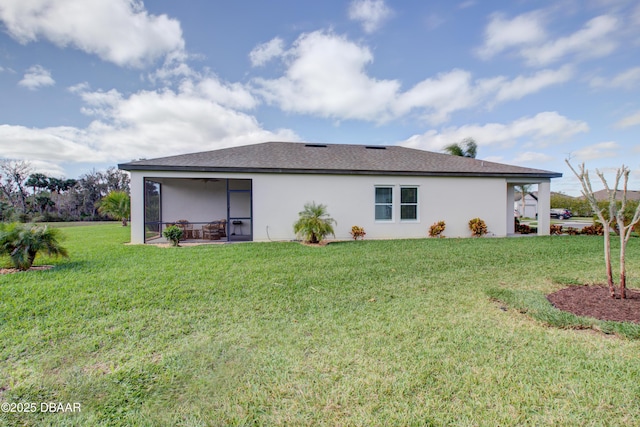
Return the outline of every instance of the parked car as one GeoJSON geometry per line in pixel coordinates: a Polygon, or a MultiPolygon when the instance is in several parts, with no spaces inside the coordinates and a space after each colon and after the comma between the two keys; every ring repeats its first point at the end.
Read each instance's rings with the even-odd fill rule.
{"type": "Polygon", "coordinates": [[[555,208],[550,210],[550,217],[554,217],[560,219],[568,219],[572,217],[572,213],[570,210],[566,209],[555,208]]]}

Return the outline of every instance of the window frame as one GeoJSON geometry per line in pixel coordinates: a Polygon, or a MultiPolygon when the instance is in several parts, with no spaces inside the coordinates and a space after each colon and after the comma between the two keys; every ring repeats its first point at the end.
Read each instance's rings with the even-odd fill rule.
{"type": "Polygon", "coordinates": [[[419,195],[419,185],[401,185],[399,197],[400,197],[400,205],[399,203],[400,210],[399,214],[400,218],[400,222],[420,222],[419,195]],[[415,189],[415,202],[403,202],[402,197],[403,189],[415,189]],[[415,206],[415,218],[403,218],[403,210],[402,212],[404,206],[415,206]]]}
{"type": "Polygon", "coordinates": [[[395,222],[395,214],[394,191],[394,185],[374,185],[374,218],[375,222],[380,223],[391,223],[395,222]],[[377,202],[377,194],[378,189],[388,189],[391,191],[391,195],[390,202],[377,202]],[[389,206],[390,208],[391,218],[381,218],[383,219],[377,217],[378,206],[389,206]]]}

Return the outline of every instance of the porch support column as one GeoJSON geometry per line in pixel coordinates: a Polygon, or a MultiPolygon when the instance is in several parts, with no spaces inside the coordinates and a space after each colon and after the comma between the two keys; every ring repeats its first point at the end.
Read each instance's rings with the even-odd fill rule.
{"type": "Polygon", "coordinates": [[[511,184],[507,184],[507,216],[506,214],[507,222],[507,235],[515,234],[515,221],[514,217],[515,195],[515,186],[511,184]]]}
{"type": "Polygon", "coordinates": [[[145,228],[144,219],[144,175],[140,172],[131,172],[130,184],[131,206],[131,220],[130,224],[131,232],[131,243],[138,244],[144,243],[145,228]]]}
{"type": "Polygon", "coordinates": [[[550,179],[542,182],[538,183],[538,222],[538,235],[550,235],[550,179]]]}

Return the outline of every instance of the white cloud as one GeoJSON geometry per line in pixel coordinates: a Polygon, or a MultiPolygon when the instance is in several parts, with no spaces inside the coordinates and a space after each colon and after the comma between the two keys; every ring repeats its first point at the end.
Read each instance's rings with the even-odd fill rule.
{"type": "Polygon", "coordinates": [[[384,0],[353,0],[350,5],[348,13],[350,19],[361,22],[363,28],[366,33],[372,33],[379,29],[385,20],[387,20],[393,13],[391,9],[385,4],[384,0]]]}
{"type": "Polygon", "coordinates": [[[400,87],[400,83],[394,80],[377,80],[367,76],[363,68],[374,59],[369,50],[337,35],[318,31],[300,36],[293,46],[285,55],[288,68],[284,76],[271,80],[260,78],[254,79],[255,91],[271,104],[275,104],[285,111],[342,119],[378,120],[387,116],[389,104],[400,87]]]}
{"type": "Polygon", "coordinates": [[[256,105],[255,101],[246,89],[237,84],[226,84],[210,76],[197,80],[185,81],[176,91],[165,88],[157,91],[140,91],[130,95],[125,95],[114,89],[107,91],[91,91],[88,84],[82,83],[68,89],[82,99],[84,105],[82,112],[95,118],[90,125],[84,129],[69,127],[34,128],[6,125],[0,126],[0,157],[22,159],[50,164],[115,162],[209,150],[270,140],[293,141],[300,139],[293,131],[284,128],[272,131],[263,129],[255,117],[241,112],[235,108],[249,109],[256,105]]]}
{"type": "Polygon", "coordinates": [[[502,102],[510,100],[519,99],[525,96],[539,91],[549,86],[567,82],[573,75],[573,69],[567,65],[557,70],[543,70],[538,72],[534,75],[529,77],[519,76],[511,81],[505,81],[499,88],[495,98],[495,102],[502,102]]]}
{"type": "Polygon", "coordinates": [[[555,157],[544,153],[528,151],[520,154],[509,163],[520,165],[525,164],[538,164],[551,162],[557,159],[555,157]]]}
{"type": "Polygon", "coordinates": [[[25,44],[43,38],[61,47],[71,46],[121,66],[141,67],[171,52],[185,49],[179,22],[164,15],[149,15],[140,0],[4,0],[0,10],[0,20],[4,23],[8,34],[21,43],[25,44]]]}
{"type": "Polygon", "coordinates": [[[30,90],[35,90],[39,89],[43,87],[51,86],[55,84],[55,80],[51,76],[51,72],[45,69],[39,65],[34,65],[28,69],[24,76],[22,80],[19,81],[18,85],[22,86],[30,90]]]}
{"type": "Polygon", "coordinates": [[[614,36],[622,23],[614,15],[601,15],[590,20],[579,30],[569,35],[552,40],[545,26],[549,13],[539,10],[519,15],[511,19],[505,18],[503,14],[494,14],[486,28],[483,46],[477,50],[477,54],[483,59],[489,59],[496,55],[505,51],[513,50],[522,57],[529,66],[544,66],[572,57],[577,60],[603,57],[611,53],[617,48],[618,44],[614,36]]]}
{"type": "Polygon", "coordinates": [[[543,112],[531,117],[523,117],[508,124],[490,123],[483,125],[468,125],[446,128],[440,131],[432,130],[420,135],[415,135],[400,143],[400,145],[429,150],[441,150],[447,145],[461,140],[467,137],[473,137],[479,146],[497,145],[503,147],[509,147],[521,140],[534,141],[537,147],[543,147],[552,143],[564,142],[576,134],[588,131],[589,127],[585,122],[571,120],[555,112],[543,112]]]}
{"type": "Polygon", "coordinates": [[[590,86],[597,88],[615,88],[632,89],[640,86],[640,67],[635,67],[624,71],[611,78],[607,78],[607,79],[599,77],[593,78],[590,82],[590,86]]]}
{"type": "Polygon", "coordinates": [[[536,66],[542,66],[565,59],[568,55],[574,55],[577,59],[602,57],[607,55],[615,50],[618,45],[611,35],[621,24],[617,18],[609,15],[602,15],[592,19],[586,23],[585,27],[568,36],[537,46],[528,47],[523,49],[521,53],[529,65],[536,66]]]}
{"type": "Polygon", "coordinates": [[[277,37],[268,42],[261,44],[257,46],[250,52],[249,56],[252,66],[261,66],[265,64],[274,58],[281,56],[284,52],[284,42],[281,38],[277,37]]]}
{"type": "Polygon", "coordinates": [[[614,126],[617,128],[625,128],[640,125],[640,111],[638,111],[625,117],[617,122],[614,126]]]}
{"type": "Polygon", "coordinates": [[[36,160],[50,162],[62,162],[103,161],[108,157],[107,153],[100,153],[91,147],[91,140],[88,134],[82,130],[70,127],[29,128],[21,126],[0,125],[0,138],[3,142],[0,148],[0,157],[18,159],[36,160]]]}
{"type": "Polygon", "coordinates": [[[496,91],[503,78],[473,81],[470,72],[462,70],[453,70],[446,73],[440,73],[436,77],[423,80],[407,91],[398,95],[394,103],[394,111],[396,115],[403,115],[418,107],[426,110],[424,119],[433,124],[438,124],[447,121],[451,113],[462,109],[469,108],[476,105],[489,94],[496,91]]]}
{"type": "Polygon", "coordinates": [[[572,157],[576,158],[577,161],[583,161],[607,158],[616,157],[618,154],[618,149],[621,147],[615,142],[602,142],[590,146],[584,147],[572,153],[572,157]]]}
{"type": "Polygon", "coordinates": [[[366,66],[374,61],[370,50],[338,35],[319,31],[302,35],[291,48],[281,54],[287,68],[283,76],[276,79],[257,78],[252,81],[255,93],[261,96],[269,103],[289,112],[313,115],[341,120],[353,119],[371,121],[380,123],[409,114],[415,114],[421,119],[433,124],[448,122],[452,113],[487,103],[492,106],[498,103],[521,98],[550,86],[567,81],[573,73],[570,67],[563,67],[558,70],[543,70],[531,76],[519,76],[511,80],[503,76],[484,79],[474,79],[470,71],[455,69],[424,79],[405,91],[401,91],[401,83],[396,80],[377,80],[367,75],[366,66]]]}
{"type": "Polygon", "coordinates": [[[540,42],[546,38],[546,34],[543,24],[543,14],[538,11],[532,12],[520,15],[510,20],[505,18],[504,15],[499,13],[492,15],[491,19],[485,30],[485,38],[483,46],[477,52],[482,59],[489,59],[495,55],[513,47],[528,45],[535,43],[540,42]]]}

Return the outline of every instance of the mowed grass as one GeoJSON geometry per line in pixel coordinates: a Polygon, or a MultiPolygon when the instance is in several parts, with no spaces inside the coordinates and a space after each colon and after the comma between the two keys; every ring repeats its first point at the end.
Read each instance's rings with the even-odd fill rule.
{"type": "MultiPolygon", "coordinates": [[[[314,248],[294,243],[253,243],[174,248],[127,245],[129,229],[112,225],[63,228],[71,259],[37,259],[38,264],[56,264],[52,270],[0,276],[0,402],[81,402],[81,413],[0,413],[0,424],[35,426],[210,426],[245,425],[384,426],[639,425],[640,413],[640,341],[592,331],[553,328],[514,309],[506,309],[487,296],[488,290],[502,289],[544,293],[561,288],[563,284],[603,282],[602,237],[565,236],[500,239],[436,239],[342,242],[314,248]]],[[[628,245],[628,279],[631,287],[640,287],[640,239],[634,237],[628,245]]]]}

